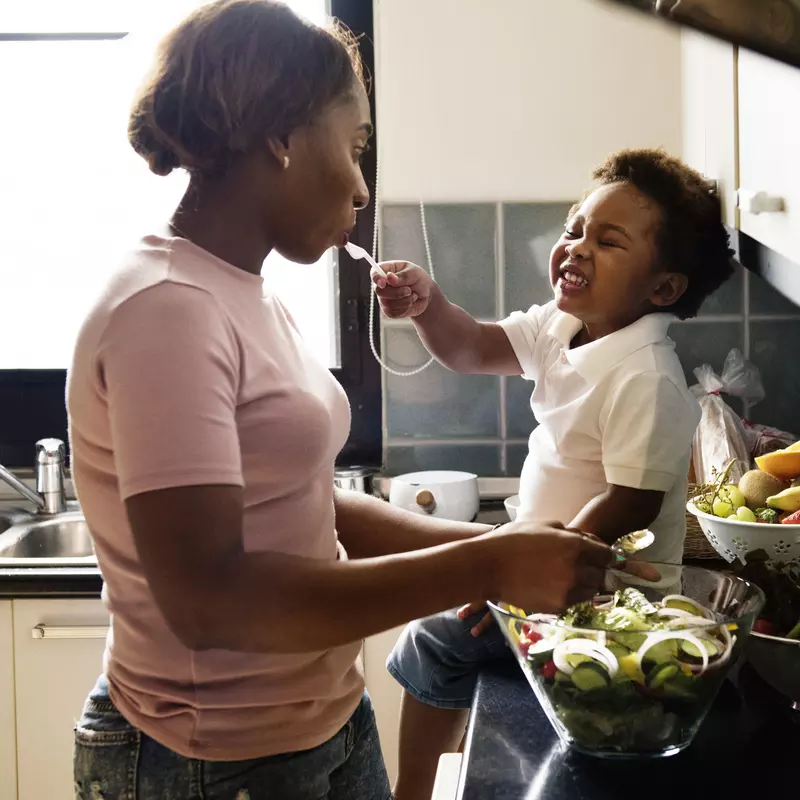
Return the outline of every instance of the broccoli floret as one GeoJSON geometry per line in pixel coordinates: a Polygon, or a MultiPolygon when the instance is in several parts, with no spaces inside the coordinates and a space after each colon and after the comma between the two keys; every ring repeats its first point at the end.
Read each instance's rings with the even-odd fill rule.
{"type": "Polygon", "coordinates": [[[598,617],[597,610],[590,601],[575,604],[562,614],[561,619],[568,626],[579,628],[591,628],[598,617]]]}

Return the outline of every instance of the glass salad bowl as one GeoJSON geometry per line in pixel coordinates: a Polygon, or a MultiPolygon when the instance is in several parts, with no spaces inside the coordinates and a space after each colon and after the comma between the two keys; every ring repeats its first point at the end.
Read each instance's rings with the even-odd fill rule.
{"type": "Polygon", "coordinates": [[[760,588],[738,577],[700,568],[652,563],[663,579],[651,584],[616,571],[608,573],[609,593],[570,608],[561,615],[529,614],[503,603],[490,603],[491,611],[559,738],[582,753],[605,758],[653,758],[674,755],[690,745],[720,687],[741,653],[745,641],[765,601],[760,588]]]}

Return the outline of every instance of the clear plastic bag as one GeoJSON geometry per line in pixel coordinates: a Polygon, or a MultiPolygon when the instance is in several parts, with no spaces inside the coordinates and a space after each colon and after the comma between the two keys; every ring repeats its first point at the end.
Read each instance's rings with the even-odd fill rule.
{"type": "Polygon", "coordinates": [[[798,439],[797,435],[768,426],[750,422],[744,418],[745,435],[751,457],[755,458],[790,446],[798,439]]]}
{"type": "Polygon", "coordinates": [[[740,417],[722,398],[722,394],[741,398],[745,403],[752,405],[762,400],[765,394],[758,369],[751,363],[747,361],[738,349],[732,349],[726,359],[721,376],[717,375],[709,364],[705,364],[693,371],[699,383],[690,389],[700,403],[702,416],[694,437],[692,459],[693,471],[696,483],[708,483],[714,480],[714,470],[721,471],[731,460],[735,461],[730,474],[730,481],[737,483],[745,472],[751,468],[751,449],[744,423],[740,417]]]}

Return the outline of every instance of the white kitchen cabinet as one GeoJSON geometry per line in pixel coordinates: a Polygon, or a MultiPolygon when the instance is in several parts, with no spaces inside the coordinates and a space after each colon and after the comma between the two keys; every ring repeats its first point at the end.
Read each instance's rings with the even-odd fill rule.
{"type": "Polygon", "coordinates": [[[462,761],[462,754],[458,753],[445,753],[440,758],[431,800],[456,800],[458,791],[458,786],[462,761]]]}
{"type": "Polygon", "coordinates": [[[385,762],[390,780],[393,784],[397,775],[398,759],[400,703],[402,691],[399,685],[386,669],[386,660],[404,627],[403,625],[370,637],[364,642],[363,659],[366,688],[370,695],[374,708],[385,762]]]}
{"type": "Polygon", "coordinates": [[[0,601],[0,800],[17,800],[15,719],[14,660],[12,610],[11,601],[0,601]]]}
{"type": "Polygon", "coordinates": [[[18,800],[70,800],[74,797],[72,764],[73,730],[87,695],[102,670],[102,659],[109,616],[100,599],[23,599],[13,601],[13,628],[17,745],[18,800]]]}
{"type": "Polygon", "coordinates": [[[800,126],[800,70],[742,49],[738,61],[738,113],[740,200],[740,229],[751,237],[800,265],[800,148],[797,143],[800,126]],[[749,208],[753,198],[762,205],[772,202],[783,208],[757,212],[759,207],[749,208]]]}
{"type": "Polygon", "coordinates": [[[709,179],[717,181],[723,208],[723,221],[732,228],[737,227],[737,193],[738,183],[736,103],[736,48],[730,44],[690,30],[682,32],[683,113],[683,136],[684,160],[709,179]]]}

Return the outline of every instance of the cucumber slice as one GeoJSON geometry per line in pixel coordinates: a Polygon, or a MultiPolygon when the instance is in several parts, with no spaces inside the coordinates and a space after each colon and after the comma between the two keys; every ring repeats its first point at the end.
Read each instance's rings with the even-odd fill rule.
{"type": "Polygon", "coordinates": [[[646,676],[646,685],[651,688],[655,689],[660,688],[667,682],[679,675],[680,671],[680,667],[673,661],[656,664],[646,676]]]}
{"type": "MultiPolygon", "coordinates": [[[[681,655],[692,661],[702,661],[702,654],[697,646],[691,642],[682,640],[680,644],[681,655]]],[[[706,649],[709,659],[713,659],[719,655],[721,650],[720,646],[716,644],[713,640],[703,638],[702,642],[706,649]]]]}
{"type": "Polygon", "coordinates": [[[555,683],[567,685],[567,684],[572,685],[572,681],[571,677],[564,672],[560,671],[556,671],[555,679],[555,683]]]}
{"type": "Polygon", "coordinates": [[[565,655],[565,660],[571,667],[576,668],[582,664],[591,662],[596,663],[592,658],[586,655],[577,653],[565,655]]]}
{"type": "Polygon", "coordinates": [[[672,598],[663,603],[666,608],[672,608],[688,612],[694,616],[704,617],[705,613],[703,609],[697,605],[688,601],[672,598]]]}
{"type": "Polygon", "coordinates": [[[589,691],[597,689],[607,688],[610,684],[610,678],[608,672],[599,663],[592,661],[587,661],[576,668],[572,674],[571,679],[575,686],[582,691],[589,691]]]}
{"type": "Polygon", "coordinates": [[[678,657],[678,641],[674,639],[670,639],[658,642],[648,649],[644,655],[644,660],[650,662],[657,664],[672,662],[678,657]]]}

